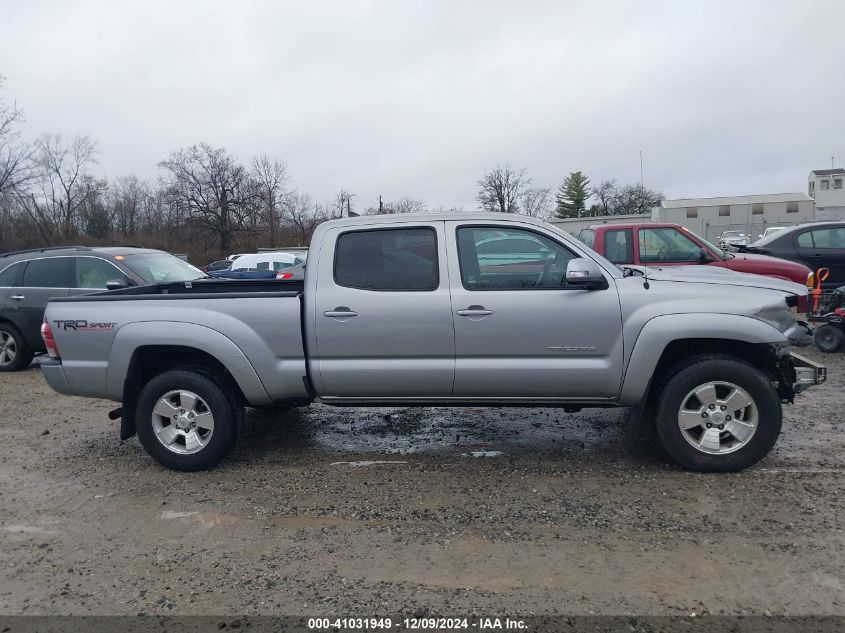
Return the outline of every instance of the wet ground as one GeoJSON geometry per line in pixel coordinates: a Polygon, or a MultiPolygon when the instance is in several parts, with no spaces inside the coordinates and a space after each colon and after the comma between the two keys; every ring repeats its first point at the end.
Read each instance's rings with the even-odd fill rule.
{"type": "Polygon", "coordinates": [[[845,515],[844,354],[824,356],[811,350],[802,352],[829,365],[829,383],[802,395],[786,411],[783,435],[772,453],[758,466],[739,474],[706,475],[683,472],[649,449],[631,455],[625,448],[625,410],[594,410],[572,415],[556,409],[338,409],[316,406],[275,414],[250,411],[236,452],[212,472],[187,474],[168,471],[146,456],[136,439],[119,443],[116,424],[105,417],[113,403],[58,396],[47,387],[36,368],[0,377],[0,614],[226,614],[369,615],[481,613],[534,614],[845,614],[845,515]]]}

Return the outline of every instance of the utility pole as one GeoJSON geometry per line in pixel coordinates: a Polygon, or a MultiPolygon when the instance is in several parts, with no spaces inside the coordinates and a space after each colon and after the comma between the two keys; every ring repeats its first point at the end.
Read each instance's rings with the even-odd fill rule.
{"type": "Polygon", "coordinates": [[[382,214],[383,212],[383,203],[382,196],[383,195],[379,194],[379,214],[382,214]]]}
{"type": "Polygon", "coordinates": [[[643,152],[644,151],[640,150],[640,165],[641,179],[640,181],[641,189],[644,188],[643,169],[643,152]]]}

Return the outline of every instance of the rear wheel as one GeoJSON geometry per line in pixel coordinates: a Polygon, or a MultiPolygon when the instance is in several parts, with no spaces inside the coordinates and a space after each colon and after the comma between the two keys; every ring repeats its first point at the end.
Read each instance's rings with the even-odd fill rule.
{"type": "Polygon", "coordinates": [[[175,470],[194,471],[211,469],[230,452],[235,443],[240,406],[232,391],[205,372],[181,369],[166,372],[149,381],[141,391],[136,410],[136,426],[139,439],[149,454],[162,464],[175,470]]]}
{"type": "Polygon", "coordinates": [[[813,339],[816,346],[821,352],[832,353],[840,351],[845,343],[845,333],[842,328],[831,324],[826,324],[817,328],[814,332],[813,339]]]}
{"type": "Polygon", "coordinates": [[[34,352],[27,344],[19,330],[13,325],[6,323],[0,323],[0,372],[9,372],[22,370],[27,368],[33,359],[34,352]]]}
{"type": "Polygon", "coordinates": [[[782,413],[780,399],[768,377],[756,367],[729,357],[701,357],[675,369],[661,391],[657,411],[656,427],[660,443],[672,459],[688,469],[705,472],[733,472],[749,467],[764,457],[776,442],[781,429],[782,413]]]}

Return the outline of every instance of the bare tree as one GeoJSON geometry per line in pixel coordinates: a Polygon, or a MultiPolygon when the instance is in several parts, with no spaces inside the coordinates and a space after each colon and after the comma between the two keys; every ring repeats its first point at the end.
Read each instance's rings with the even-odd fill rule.
{"type": "Polygon", "coordinates": [[[598,203],[594,205],[596,213],[602,215],[609,215],[613,214],[617,192],[617,181],[614,179],[602,181],[598,187],[593,187],[591,192],[593,197],[597,199],[598,203]]]}
{"type": "Polygon", "coordinates": [[[94,178],[90,175],[86,174],[81,177],[79,186],[80,192],[79,221],[82,232],[87,236],[99,239],[107,238],[112,232],[112,208],[108,203],[106,196],[108,189],[107,180],[94,178]]]}
{"type": "Polygon", "coordinates": [[[39,215],[51,218],[63,239],[69,239],[75,236],[78,210],[83,201],[84,194],[81,181],[88,166],[96,163],[97,143],[88,136],[73,137],[69,143],[65,143],[62,136],[58,134],[46,134],[35,143],[35,160],[41,173],[40,181],[41,201],[32,201],[44,207],[39,215]]]}
{"type": "Polygon", "coordinates": [[[519,198],[524,189],[531,184],[531,180],[526,174],[527,169],[513,169],[509,163],[502,166],[497,164],[478,181],[479,190],[476,199],[483,210],[492,212],[519,213],[519,198]]]}
{"type": "Polygon", "coordinates": [[[346,212],[348,217],[352,212],[353,214],[352,199],[356,194],[348,192],[347,190],[341,189],[334,197],[331,202],[332,218],[338,218],[343,217],[344,210],[346,212]]]}
{"type": "Polygon", "coordinates": [[[204,142],[175,152],[167,159],[159,163],[160,167],[168,170],[171,175],[170,183],[177,206],[183,207],[194,222],[211,230],[216,235],[222,253],[227,254],[231,249],[233,233],[239,225],[249,196],[246,186],[247,174],[243,166],[223,148],[214,148],[204,142]]]}
{"type": "Polygon", "coordinates": [[[383,201],[381,209],[374,207],[368,207],[364,212],[365,215],[385,214],[401,214],[426,213],[427,209],[425,202],[421,200],[404,196],[395,202],[383,201]]]}
{"type": "Polygon", "coordinates": [[[549,220],[553,214],[553,206],[552,201],[551,188],[545,187],[527,187],[522,193],[520,197],[520,205],[524,214],[532,217],[536,217],[545,220],[549,220]]]}
{"type": "Polygon", "coordinates": [[[653,207],[659,206],[664,197],[663,193],[659,191],[649,189],[639,184],[635,185],[628,185],[618,189],[614,199],[614,214],[642,214],[649,213],[653,207]]]}
{"type": "MultiPolygon", "coordinates": [[[[30,145],[21,141],[17,126],[24,121],[23,112],[14,102],[10,105],[0,99],[0,197],[19,190],[35,176],[32,161],[32,149],[30,145]]],[[[0,74],[0,90],[5,80],[0,74]]]]}
{"type": "Polygon", "coordinates": [[[147,184],[138,179],[135,175],[115,179],[111,192],[111,207],[116,230],[124,237],[134,235],[138,229],[138,219],[141,214],[145,200],[150,194],[147,184]]]}
{"type": "Polygon", "coordinates": [[[286,166],[283,162],[272,159],[263,154],[253,158],[251,169],[251,176],[256,186],[262,219],[268,230],[270,246],[275,247],[279,228],[280,215],[279,210],[280,204],[288,194],[287,187],[289,180],[286,166]]]}
{"type": "Polygon", "coordinates": [[[309,195],[293,191],[286,196],[282,206],[282,220],[293,233],[299,246],[304,245],[319,222],[323,220],[320,205],[314,205],[309,195]]]}

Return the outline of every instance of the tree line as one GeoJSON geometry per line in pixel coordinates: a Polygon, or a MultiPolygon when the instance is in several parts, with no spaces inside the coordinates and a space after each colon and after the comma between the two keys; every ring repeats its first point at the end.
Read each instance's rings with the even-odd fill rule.
{"type": "MultiPolygon", "coordinates": [[[[2,98],[3,79],[0,75],[0,252],[27,248],[74,244],[97,245],[136,244],[188,255],[190,261],[200,264],[237,252],[248,252],[263,247],[306,245],[318,223],[347,215],[390,213],[421,213],[428,210],[424,201],[408,196],[364,207],[356,205],[356,194],[344,188],[322,202],[293,186],[284,160],[261,153],[244,162],[224,148],[201,143],[173,151],[158,163],[162,174],[152,182],[131,174],[110,179],[93,174],[99,155],[97,141],[88,136],[67,138],[59,134],[44,134],[33,140],[23,139],[19,131],[25,115],[15,102],[2,98]]],[[[551,188],[534,186],[526,171],[506,165],[494,167],[479,180],[478,205],[482,210],[524,214],[545,219],[619,213],[645,213],[662,199],[662,195],[638,186],[618,186],[615,181],[606,181],[594,189],[579,171],[570,174],[553,197],[551,188]]],[[[455,207],[437,211],[463,211],[455,207]]]]}
{"type": "Polygon", "coordinates": [[[476,198],[481,209],[491,212],[519,213],[547,220],[554,218],[569,218],[648,213],[664,199],[662,192],[646,188],[642,184],[620,185],[616,179],[602,181],[598,186],[592,187],[589,178],[580,171],[570,172],[553,196],[551,187],[534,186],[525,168],[518,169],[507,164],[493,166],[477,183],[479,188],[476,198]]]}

